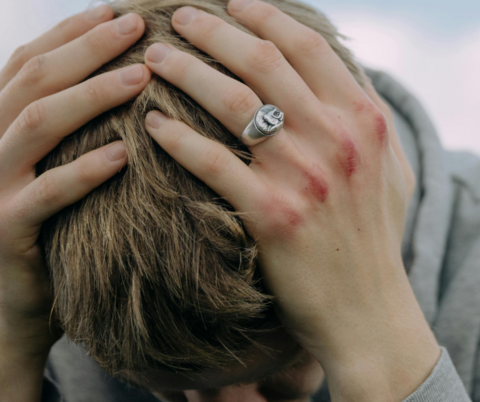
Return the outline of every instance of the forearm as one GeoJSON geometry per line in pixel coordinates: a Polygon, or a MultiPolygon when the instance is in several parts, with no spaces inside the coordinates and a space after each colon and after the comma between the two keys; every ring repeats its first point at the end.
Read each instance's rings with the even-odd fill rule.
{"type": "Polygon", "coordinates": [[[437,342],[417,303],[410,286],[403,286],[390,299],[394,303],[382,306],[383,313],[373,312],[360,320],[358,324],[343,332],[341,339],[326,352],[328,345],[324,345],[318,357],[324,367],[328,380],[331,397],[334,402],[360,401],[377,402],[400,402],[416,391],[432,372],[440,357],[441,351],[437,342]]]}
{"type": "Polygon", "coordinates": [[[7,311],[0,311],[0,401],[31,402],[40,401],[42,389],[44,370],[51,347],[60,336],[55,327],[51,328],[46,317],[33,317],[28,320],[24,319],[8,317],[7,311]]]}
{"type": "Polygon", "coordinates": [[[432,372],[440,356],[440,350],[433,349],[427,352],[415,356],[411,353],[407,353],[399,359],[394,353],[390,356],[376,356],[370,360],[368,356],[362,361],[354,362],[343,370],[339,370],[338,374],[328,377],[329,387],[331,397],[333,402],[345,402],[349,401],[362,402],[401,402],[416,391],[424,382],[432,372]]]}
{"type": "Polygon", "coordinates": [[[31,402],[36,402],[40,401],[42,388],[44,369],[48,353],[34,357],[29,357],[22,356],[20,352],[16,353],[2,350],[0,357],[0,401],[31,402]]]}

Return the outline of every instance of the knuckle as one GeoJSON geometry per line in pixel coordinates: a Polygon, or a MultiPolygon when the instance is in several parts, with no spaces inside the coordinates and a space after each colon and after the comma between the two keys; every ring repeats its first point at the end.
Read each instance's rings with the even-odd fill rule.
{"type": "Polygon", "coordinates": [[[162,69],[173,78],[177,80],[181,80],[189,74],[190,67],[194,61],[190,60],[189,61],[189,57],[185,57],[185,53],[175,51],[170,53],[168,57],[163,61],[162,65],[162,69]]]}
{"type": "Polygon", "coordinates": [[[225,21],[219,18],[211,18],[211,15],[203,15],[203,12],[202,15],[198,16],[194,21],[195,24],[199,24],[201,28],[201,35],[202,39],[205,43],[209,42],[211,38],[217,35],[218,31],[225,22],[225,21]]]}
{"type": "Polygon", "coordinates": [[[270,73],[276,69],[281,66],[284,60],[283,56],[279,49],[271,41],[265,40],[259,40],[250,55],[247,56],[246,63],[248,68],[258,73],[265,74],[270,73]]]}
{"type": "Polygon", "coordinates": [[[239,89],[236,89],[231,91],[227,91],[223,98],[223,103],[225,107],[229,114],[238,115],[249,115],[251,118],[252,111],[257,109],[258,103],[258,99],[254,92],[242,84],[239,89]]]}
{"type": "Polygon", "coordinates": [[[294,234],[303,224],[306,216],[308,216],[310,212],[304,201],[290,199],[277,192],[273,192],[270,194],[265,194],[259,198],[259,209],[264,219],[261,223],[260,231],[268,234],[275,233],[275,236],[281,236],[287,238],[294,234]]]}
{"type": "MultiPolygon", "coordinates": [[[[348,128],[347,124],[342,121],[333,119],[333,120],[327,122],[326,131],[325,129],[327,139],[332,142],[333,146],[340,147],[345,139],[349,139],[351,135],[348,128]]],[[[319,120],[317,120],[319,125],[323,123],[319,120]]]]}
{"type": "Polygon", "coordinates": [[[47,114],[46,109],[42,101],[36,101],[29,105],[22,113],[20,117],[19,122],[20,128],[22,132],[35,132],[41,128],[45,123],[47,119],[47,114]]]}
{"type": "Polygon", "coordinates": [[[19,78],[22,85],[28,87],[36,86],[45,78],[46,74],[46,55],[39,55],[34,57],[25,63],[20,72],[19,78]]]}
{"type": "Polygon", "coordinates": [[[221,146],[210,146],[202,153],[201,158],[202,164],[205,168],[206,173],[211,176],[217,176],[224,172],[227,167],[229,163],[230,158],[227,158],[225,153],[221,146]]]}
{"type": "Polygon", "coordinates": [[[58,23],[55,28],[55,34],[61,39],[63,43],[69,42],[75,39],[77,36],[76,32],[81,31],[91,26],[88,22],[86,22],[84,18],[79,18],[79,15],[74,15],[63,20],[58,23]]]}
{"type": "Polygon", "coordinates": [[[87,188],[91,187],[92,179],[93,181],[94,172],[99,170],[102,167],[97,163],[95,161],[87,160],[79,158],[79,163],[80,161],[79,167],[75,175],[75,181],[78,186],[83,188],[87,188]]]}
{"type": "Polygon", "coordinates": [[[57,204],[61,196],[60,186],[59,185],[53,174],[44,174],[42,179],[39,184],[37,188],[37,197],[40,202],[44,204],[57,204]]]}
{"type": "Polygon", "coordinates": [[[380,145],[384,146],[388,144],[389,140],[388,122],[387,118],[384,113],[377,108],[373,108],[371,113],[370,118],[372,122],[374,137],[376,138],[380,145]]]}
{"type": "Polygon", "coordinates": [[[176,154],[177,152],[181,151],[183,147],[183,143],[189,131],[185,128],[175,129],[176,124],[172,124],[172,126],[167,128],[162,126],[162,129],[168,130],[169,132],[173,132],[175,133],[170,140],[165,141],[167,145],[165,145],[168,150],[168,153],[176,154]]]}
{"type": "Polygon", "coordinates": [[[393,120],[393,114],[391,109],[383,99],[381,99],[378,95],[377,99],[378,99],[376,103],[377,106],[384,115],[389,121],[393,120]]]}
{"type": "Polygon", "coordinates": [[[325,39],[318,33],[312,30],[308,30],[302,34],[298,41],[296,41],[296,47],[297,51],[303,54],[308,55],[313,53],[317,54],[320,53],[324,53],[328,51],[329,45],[325,39]]]}
{"type": "Polygon", "coordinates": [[[72,18],[68,18],[58,23],[56,26],[57,35],[65,39],[68,39],[68,34],[70,30],[72,23],[72,18]]]}
{"type": "Polygon", "coordinates": [[[103,37],[99,34],[99,30],[95,28],[84,35],[85,46],[94,54],[103,52],[106,50],[105,47],[103,37]]]}
{"type": "Polygon", "coordinates": [[[271,4],[265,3],[257,3],[257,6],[255,10],[254,9],[257,19],[257,21],[260,22],[264,23],[267,19],[276,19],[278,16],[280,12],[278,8],[271,4]]]}
{"type": "Polygon", "coordinates": [[[18,47],[13,53],[10,58],[8,64],[17,69],[19,69],[29,60],[27,47],[28,46],[25,45],[18,47]]]}
{"type": "Polygon", "coordinates": [[[339,151],[337,154],[337,159],[344,175],[348,177],[352,176],[357,171],[360,164],[361,158],[361,151],[351,135],[346,134],[342,136],[339,151]]]}

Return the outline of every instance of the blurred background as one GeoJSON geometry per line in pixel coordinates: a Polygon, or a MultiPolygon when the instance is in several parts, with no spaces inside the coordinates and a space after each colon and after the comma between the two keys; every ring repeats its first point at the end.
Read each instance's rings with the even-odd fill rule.
{"type": "MultiPolygon", "coordinates": [[[[480,0],[405,0],[401,1],[381,0],[304,0],[323,11],[343,33],[349,37],[347,44],[365,65],[389,72],[401,82],[420,99],[436,126],[444,146],[450,149],[467,150],[480,154],[480,0]]],[[[19,46],[31,40],[63,19],[99,2],[88,0],[0,0],[0,66],[4,65],[11,53],[19,46]]]]}

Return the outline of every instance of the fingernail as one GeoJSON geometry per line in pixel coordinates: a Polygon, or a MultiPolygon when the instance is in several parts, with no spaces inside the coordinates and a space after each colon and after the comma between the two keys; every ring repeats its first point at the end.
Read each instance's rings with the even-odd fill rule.
{"type": "Polygon", "coordinates": [[[162,123],[166,118],[167,117],[158,111],[151,111],[146,117],[146,125],[151,127],[155,129],[158,129],[162,123]]]}
{"type": "Polygon", "coordinates": [[[177,23],[181,25],[186,25],[192,21],[199,13],[199,10],[195,8],[189,6],[187,7],[183,7],[176,11],[174,15],[174,18],[177,23]]]}
{"type": "Polygon", "coordinates": [[[160,43],[159,43],[152,45],[147,51],[147,58],[154,63],[161,63],[171,51],[172,49],[165,45],[160,43]]]}
{"type": "Polygon", "coordinates": [[[123,85],[128,86],[137,85],[143,82],[144,76],[144,68],[140,65],[136,65],[131,67],[126,68],[119,71],[121,81],[123,85]]]}
{"type": "Polygon", "coordinates": [[[230,9],[233,11],[241,11],[244,9],[254,1],[252,0],[231,0],[228,5],[229,9],[230,9]]]}
{"type": "Polygon", "coordinates": [[[128,14],[116,20],[116,28],[119,33],[123,35],[125,35],[130,34],[136,30],[137,26],[137,17],[133,14],[128,14]]]}
{"type": "Polygon", "coordinates": [[[101,18],[105,16],[110,8],[106,5],[100,5],[100,6],[92,8],[88,10],[86,15],[89,20],[94,21],[100,20],[101,18]]]}
{"type": "Polygon", "coordinates": [[[126,155],[126,150],[125,146],[123,142],[117,142],[109,147],[105,150],[107,157],[110,161],[118,161],[116,160],[124,159],[126,155]]]}

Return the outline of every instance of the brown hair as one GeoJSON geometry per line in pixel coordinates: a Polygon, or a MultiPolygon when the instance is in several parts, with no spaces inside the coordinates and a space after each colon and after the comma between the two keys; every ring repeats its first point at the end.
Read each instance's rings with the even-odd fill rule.
{"type": "MultiPolygon", "coordinates": [[[[266,294],[256,267],[257,245],[245,232],[240,217],[229,204],[181,166],[157,145],[144,128],[144,119],[149,110],[158,109],[170,117],[184,122],[198,132],[227,146],[248,165],[251,156],[221,124],[187,95],[155,75],[145,91],[133,101],[101,115],[67,138],[38,165],[37,173],[71,162],[83,154],[121,138],[126,143],[129,165],[118,175],[102,185],[79,202],[63,210],[43,225],[41,237],[54,288],[56,318],[70,339],[81,344],[109,373],[122,374],[126,369],[139,372],[147,368],[163,368],[179,370],[221,367],[244,355],[244,351],[255,344],[255,335],[274,326],[276,322],[272,309],[272,298],[266,294]]],[[[180,37],[171,26],[171,16],[178,7],[189,5],[200,8],[251,34],[226,12],[227,0],[126,0],[112,2],[117,17],[132,12],[142,16],[146,24],[146,33],[140,41],[123,55],[103,67],[95,75],[143,61],[146,48],[156,42],[168,43],[199,58],[219,71],[237,79],[232,73],[180,37]]],[[[324,36],[358,81],[363,85],[364,75],[349,51],[338,40],[340,35],[324,15],[304,4],[290,0],[269,0],[272,4],[324,36]]]]}

